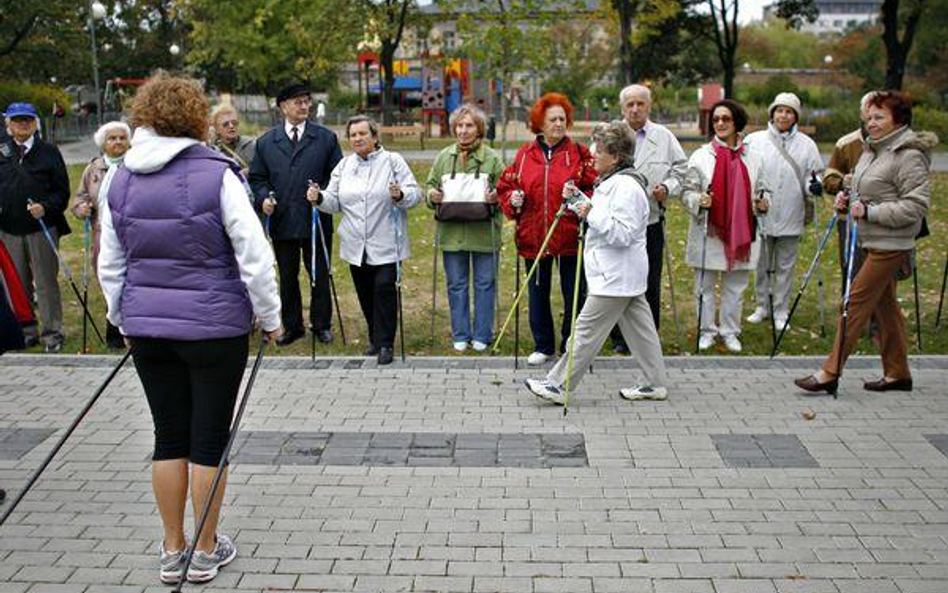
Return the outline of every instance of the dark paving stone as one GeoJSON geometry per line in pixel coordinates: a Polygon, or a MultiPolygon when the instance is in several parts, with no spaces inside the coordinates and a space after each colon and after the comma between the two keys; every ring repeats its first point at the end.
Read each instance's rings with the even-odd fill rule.
{"type": "Polygon", "coordinates": [[[755,434],[719,434],[710,436],[720,456],[728,467],[737,468],[815,468],[820,466],[795,435],[755,434]]]}
{"type": "Polygon", "coordinates": [[[927,435],[924,435],[927,440],[946,457],[948,457],[948,434],[931,434],[927,435]]]}
{"type": "Polygon", "coordinates": [[[441,467],[576,467],[588,465],[583,434],[515,434],[393,433],[311,432],[248,431],[237,434],[232,454],[232,462],[252,464],[441,467]]]}
{"type": "Polygon", "coordinates": [[[55,432],[55,429],[37,428],[0,428],[0,460],[18,460],[44,441],[55,432]]]}

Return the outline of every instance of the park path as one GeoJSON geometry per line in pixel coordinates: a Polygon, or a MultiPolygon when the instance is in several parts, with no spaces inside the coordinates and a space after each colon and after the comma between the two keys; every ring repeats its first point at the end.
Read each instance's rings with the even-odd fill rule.
{"type": "MultiPolygon", "coordinates": [[[[384,368],[360,358],[285,358],[266,358],[252,396],[234,458],[222,530],[234,536],[241,555],[203,590],[230,591],[605,593],[944,593],[948,584],[948,357],[912,357],[915,392],[874,394],[862,390],[860,380],[880,375],[878,359],[853,358],[842,381],[840,399],[803,397],[790,380],[816,368],[816,358],[669,357],[669,401],[629,403],[617,397],[617,390],[641,377],[631,359],[602,359],[577,390],[569,415],[526,394],[520,381],[537,372],[513,371],[510,358],[416,358],[384,368]],[[813,408],[815,419],[806,420],[800,412],[813,408]]],[[[158,593],[156,550],[161,528],[151,495],[149,467],[152,428],[140,385],[131,367],[122,372],[0,534],[0,593],[158,593]]],[[[117,358],[13,355],[0,357],[0,484],[13,496],[117,358]]]]}

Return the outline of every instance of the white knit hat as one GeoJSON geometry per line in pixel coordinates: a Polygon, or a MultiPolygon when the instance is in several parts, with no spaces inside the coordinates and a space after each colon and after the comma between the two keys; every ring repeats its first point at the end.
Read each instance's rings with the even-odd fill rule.
{"type": "Polygon", "coordinates": [[[782,92],[777,95],[769,107],[768,112],[772,120],[775,109],[779,106],[787,107],[793,110],[796,114],[798,121],[802,115],[801,102],[797,95],[791,92],[782,92]]]}

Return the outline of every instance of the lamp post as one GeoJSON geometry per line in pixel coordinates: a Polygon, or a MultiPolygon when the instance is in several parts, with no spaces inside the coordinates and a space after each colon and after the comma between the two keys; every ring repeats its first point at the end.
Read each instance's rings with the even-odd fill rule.
{"type": "Polygon", "coordinates": [[[89,6],[89,16],[88,23],[90,34],[92,64],[95,94],[96,114],[96,118],[99,125],[101,125],[103,120],[100,87],[99,67],[97,53],[97,48],[95,32],[95,21],[103,19],[106,15],[106,7],[98,0],[93,0],[89,6]]]}

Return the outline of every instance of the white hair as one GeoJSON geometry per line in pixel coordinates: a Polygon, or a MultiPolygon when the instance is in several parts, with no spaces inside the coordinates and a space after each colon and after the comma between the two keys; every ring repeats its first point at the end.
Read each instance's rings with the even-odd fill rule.
{"type": "Polygon", "coordinates": [[[229,103],[220,103],[213,108],[210,113],[210,118],[212,123],[216,123],[216,120],[218,116],[224,113],[233,113],[234,115],[239,117],[239,113],[235,107],[229,103]]]}
{"type": "Polygon", "coordinates": [[[95,143],[99,149],[103,148],[107,135],[114,130],[122,130],[130,140],[131,136],[131,131],[129,126],[125,122],[119,121],[112,121],[104,124],[98,128],[93,137],[95,143]]]}
{"type": "Polygon", "coordinates": [[[639,84],[633,84],[625,87],[621,90],[619,97],[620,105],[625,105],[626,101],[633,95],[638,94],[644,94],[648,102],[652,103],[652,97],[651,90],[646,86],[639,84]]]}

